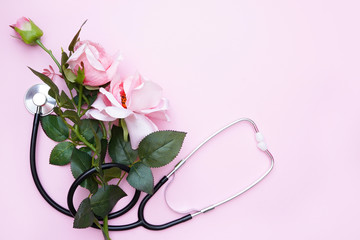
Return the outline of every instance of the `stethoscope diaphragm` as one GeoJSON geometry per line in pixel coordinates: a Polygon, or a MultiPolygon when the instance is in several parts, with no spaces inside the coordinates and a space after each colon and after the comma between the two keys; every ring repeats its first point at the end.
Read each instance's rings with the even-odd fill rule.
{"type": "Polygon", "coordinates": [[[24,98],[25,105],[27,109],[30,113],[35,114],[37,110],[38,107],[41,106],[41,114],[42,116],[50,114],[53,110],[56,105],[56,100],[49,95],[48,92],[50,88],[48,85],[44,84],[37,84],[33,86],[26,92],[25,99],[24,98]]]}

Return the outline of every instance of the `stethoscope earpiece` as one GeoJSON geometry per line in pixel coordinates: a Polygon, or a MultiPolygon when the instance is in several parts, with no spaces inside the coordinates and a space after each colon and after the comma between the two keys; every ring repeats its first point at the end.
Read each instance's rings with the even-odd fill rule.
{"type": "Polygon", "coordinates": [[[37,111],[40,106],[41,108],[41,115],[44,116],[50,114],[53,110],[56,105],[56,100],[49,95],[48,92],[50,88],[48,85],[44,84],[37,84],[33,86],[26,92],[25,99],[24,98],[25,105],[27,109],[30,113],[35,114],[37,111]]]}

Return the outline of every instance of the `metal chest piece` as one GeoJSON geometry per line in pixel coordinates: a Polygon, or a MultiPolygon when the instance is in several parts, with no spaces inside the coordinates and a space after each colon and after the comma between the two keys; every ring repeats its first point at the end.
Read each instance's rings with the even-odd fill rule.
{"type": "Polygon", "coordinates": [[[27,92],[24,99],[25,105],[27,109],[30,113],[35,114],[37,110],[38,107],[41,107],[41,115],[45,116],[51,113],[56,105],[56,100],[49,95],[48,92],[50,88],[48,85],[44,84],[37,84],[33,86],[27,91],[27,92]]]}

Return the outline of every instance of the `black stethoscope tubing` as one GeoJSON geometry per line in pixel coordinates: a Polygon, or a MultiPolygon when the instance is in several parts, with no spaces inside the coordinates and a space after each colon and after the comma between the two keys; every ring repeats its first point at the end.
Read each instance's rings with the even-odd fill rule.
{"type": "MultiPolygon", "coordinates": [[[[136,227],[141,226],[151,230],[162,230],[173,226],[191,219],[192,218],[191,214],[186,215],[180,218],[165,224],[158,225],[154,225],[147,222],[144,215],[144,210],[147,203],[151,198],[169,179],[165,176],[154,186],[154,192],[152,195],[148,194],[144,197],[139,206],[138,211],[138,221],[134,222],[130,224],[122,225],[108,225],[109,230],[116,231],[128,230],[136,227]]],[[[69,207],[70,212],[75,216],[76,212],[73,202],[73,197],[75,192],[77,188],[87,177],[96,172],[96,168],[93,168],[83,173],[74,181],[69,190],[67,198],[67,203],[69,207]]],[[[115,167],[121,168],[125,165],[114,163],[109,163],[101,166],[103,170],[104,169],[115,167]]]]}
{"type": "MultiPolygon", "coordinates": [[[[56,210],[70,217],[74,217],[76,213],[73,203],[73,197],[76,189],[87,177],[96,172],[96,168],[92,168],[82,174],[74,181],[69,190],[67,198],[67,202],[69,209],[64,208],[51,198],[44,189],[39,178],[36,167],[35,155],[36,149],[36,143],[41,110],[39,106],[34,116],[33,127],[30,146],[30,166],[33,179],[38,190],[42,197],[56,210]]],[[[164,224],[154,225],[147,222],[144,215],[144,210],[147,203],[151,198],[169,179],[165,176],[154,186],[154,192],[152,195],[148,194],[144,197],[139,206],[138,211],[138,220],[130,224],[122,225],[109,225],[108,229],[112,231],[120,231],[127,230],[142,226],[150,230],[162,230],[192,219],[192,215],[188,214],[180,218],[164,224]]],[[[124,208],[113,213],[109,214],[108,218],[111,219],[118,217],[124,214],[134,207],[140,196],[140,191],[136,190],[132,199],[124,208]]],[[[128,172],[129,172],[130,168],[124,165],[116,163],[106,163],[101,166],[102,169],[106,169],[116,167],[128,172]]],[[[94,223],[93,228],[98,228],[94,223]]]]}

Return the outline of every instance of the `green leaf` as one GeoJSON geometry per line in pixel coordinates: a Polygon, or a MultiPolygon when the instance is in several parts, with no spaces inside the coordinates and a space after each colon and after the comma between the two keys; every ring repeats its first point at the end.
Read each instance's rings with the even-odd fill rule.
{"type": "Polygon", "coordinates": [[[62,68],[66,67],[67,64],[65,63],[68,61],[69,57],[66,52],[62,51],[64,50],[62,48],[61,63],[62,68]]]}
{"type": "Polygon", "coordinates": [[[89,198],[85,198],[81,203],[77,212],[74,218],[73,227],[76,228],[86,228],[92,226],[94,219],[95,221],[95,216],[92,211],[91,207],[90,200],[89,198]]]}
{"type": "Polygon", "coordinates": [[[48,137],[55,141],[60,142],[64,141],[65,140],[69,137],[69,129],[67,126],[59,116],[52,115],[49,115],[41,117],[41,124],[44,131],[48,137]]]}
{"type": "Polygon", "coordinates": [[[90,106],[91,105],[92,105],[95,101],[97,98],[97,94],[98,96],[99,91],[92,91],[92,93],[85,96],[88,98],[90,106]]]}
{"type": "Polygon", "coordinates": [[[101,141],[94,129],[93,126],[90,125],[90,128],[94,137],[96,152],[97,153],[101,153],[101,149],[102,145],[101,141]]]}
{"type": "Polygon", "coordinates": [[[75,81],[76,82],[80,84],[82,84],[85,78],[85,72],[84,65],[82,62],[81,66],[83,67],[79,67],[77,73],[77,75],[75,81]]]}
{"type": "Polygon", "coordinates": [[[136,159],[137,158],[137,154],[136,150],[133,150],[131,146],[130,142],[128,142],[124,141],[123,129],[114,125],[112,128],[111,133],[111,139],[109,143],[109,154],[113,161],[117,163],[120,163],[125,165],[129,165],[133,163],[136,159]]]}
{"type": "MultiPolygon", "coordinates": [[[[92,167],[92,157],[88,154],[87,153],[82,151],[75,148],[73,151],[71,158],[71,171],[75,179],[79,176],[84,172],[88,170],[92,167]]],[[[98,185],[94,178],[94,176],[90,176],[85,180],[81,183],[81,186],[88,189],[91,193],[93,193],[97,191],[98,185]]]]}
{"type": "Polygon", "coordinates": [[[101,139],[101,148],[100,159],[101,161],[99,162],[103,163],[106,155],[107,151],[108,144],[107,139],[101,139]]]}
{"type": "MultiPolygon", "coordinates": [[[[76,103],[76,107],[78,105],[79,97],[79,95],[77,95],[73,98],[75,105],[76,103]]],[[[82,103],[83,105],[83,102],[82,103]]]]}
{"type": "Polygon", "coordinates": [[[29,67],[30,70],[46,84],[49,86],[52,91],[54,95],[53,97],[56,99],[58,98],[59,94],[59,90],[55,83],[48,77],[45,75],[29,67]]]}
{"type": "Polygon", "coordinates": [[[54,109],[53,109],[55,113],[59,116],[61,116],[63,114],[62,110],[58,107],[54,107],[54,109]]]}
{"type": "Polygon", "coordinates": [[[68,109],[75,109],[75,108],[72,102],[65,92],[63,91],[62,90],[59,98],[60,102],[60,106],[68,109]]]}
{"type": "Polygon", "coordinates": [[[138,149],[139,157],[143,163],[150,167],[160,167],[165,165],[171,162],[178,154],[182,146],[186,133],[182,132],[172,131],[159,131],[150,134],[143,139],[140,143],[138,149]]]}
{"type": "Polygon", "coordinates": [[[93,211],[96,215],[101,217],[103,218],[109,214],[118,201],[119,200],[124,197],[127,196],[125,192],[119,187],[116,185],[106,185],[102,187],[91,197],[90,202],[93,211]]]}
{"type": "MultiPolygon", "coordinates": [[[[102,153],[102,145],[103,145],[101,141],[98,137],[96,133],[92,127],[91,126],[91,130],[92,130],[95,142],[95,145],[97,158],[95,158],[93,162],[93,166],[94,166],[101,176],[103,175],[102,168],[100,168],[100,167],[102,163],[101,157],[102,153]]],[[[105,146],[106,148],[106,145],[105,146]]]]}
{"type": "Polygon", "coordinates": [[[67,87],[68,87],[70,91],[74,89],[76,85],[74,84],[76,83],[68,82],[67,83],[67,87]]]}
{"type": "Polygon", "coordinates": [[[78,124],[79,124],[81,120],[80,119],[80,118],[76,112],[75,111],[67,110],[63,113],[63,117],[66,118],[70,119],[73,123],[78,124]]]}
{"type": "Polygon", "coordinates": [[[87,19],[81,26],[80,28],[72,40],[68,48],[68,49],[70,52],[74,52],[74,47],[76,43],[79,39],[79,36],[82,28],[87,21],[87,19]]]}
{"type": "Polygon", "coordinates": [[[91,86],[85,85],[84,87],[88,90],[94,91],[92,90],[97,90],[101,87],[99,86],[91,86]]]}
{"type": "Polygon", "coordinates": [[[117,168],[118,167],[114,167],[112,168],[103,170],[104,174],[104,178],[105,182],[111,181],[110,180],[115,178],[119,178],[121,177],[121,173],[122,173],[121,169],[117,168]]]}
{"type": "Polygon", "coordinates": [[[64,68],[66,67],[64,65],[63,68],[63,73],[65,77],[69,82],[74,83],[77,76],[73,73],[71,69],[64,68]]]}
{"type": "Polygon", "coordinates": [[[75,147],[71,142],[61,142],[55,146],[50,155],[50,164],[54,165],[58,165],[60,166],[65,165],[69,163],[71,159],[72,153],[75,147]]]}
{"type": "MultiPolygon", "coordinates": [[[[80,121],[79,127],[79,131],[82,136],[88,141],[93,144],[95,143],[94,134],[93,132],[95,132],[98,138],[101,139],[103,136],[102,130],[100,125],[98,121],[93,119],[84,119],[80,121]]],[[[76,136],[75,135],[73,136],[74,140],[78,140],[76,136]]]]}
{"type": "MultiPolygon", "coordinates": [[[[90,105],[94,104],[93,103],[96,99],[99,92],[100,91],[91,91],[84,88],[83,92],[83,96],[84,94],[88,100],[90,105]]],[[[74,98],[74,101],[76,105],[78,105],[78,101],[79,97],[77,94],[74,98]]],[[[82,105],[83,105],[87,102],[83,101],[82,100],[82,105]]]]}
{"type": "Polygon", "coordinates": [[[128,183],[133,187],[137,189],[145,192],[151,194],[153,193],[154,179],[150,168],[144,164],[140,162],[137,162],[132,166],[128,175],[127,178],[128,183]]]}
{"type": "Polygon", "coordinates": [[[50,88],[48,92],[49,96],[55,99],[59,98],[58,97],[58,95],[56,95],[54,91],[50,88]]]}
{"type": "Polygon", "coordinates": [[[90,156],[92,156],[92,152],[93,153],[91,149],[88,147],[82,147],[77,150],[79,150],[86,153],[90,156]]]}

